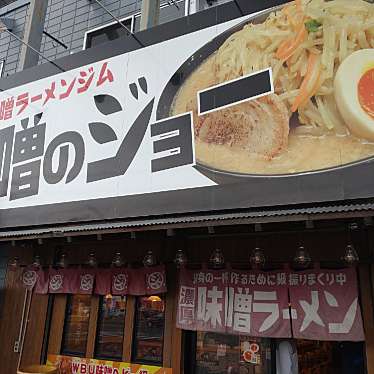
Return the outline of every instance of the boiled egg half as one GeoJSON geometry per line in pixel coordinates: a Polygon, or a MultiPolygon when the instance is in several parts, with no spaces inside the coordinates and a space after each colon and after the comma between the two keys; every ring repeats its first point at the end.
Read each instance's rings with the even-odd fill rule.
{"type": "Polygon", "coordinates": [[[346,124],[352,133],[357,136],[366,139],[370,141],[374,141],[374,49],[365,49],[354,52],[343,61],[338,69],[334,82],[334,89],[335,99],[339,110],[346,124]]]}

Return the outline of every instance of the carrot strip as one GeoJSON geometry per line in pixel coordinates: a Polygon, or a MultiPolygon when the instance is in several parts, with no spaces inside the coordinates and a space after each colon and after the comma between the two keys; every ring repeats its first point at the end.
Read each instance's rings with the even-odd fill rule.
{"type": "Polygon", "coordinates": [[[302,107],[307,104],[308,100],[315,95],[318,90],[320,86],[320,83],[321,71],[319,71],[318,76],[314,85],[312,89],[305,99],[299,104],[299,107],[302,107]]]}
{"type": "Polygon", "coordinates": [[[287,18],[289,21],[293,29],[295,29],[297,27],[297,23],[292,16],[290,12],[292,6],[291,5],[291,4],[287,6],[284,9],[284,13],[286,14],[287,18]]]}
{"type": "Polygon", "coordinates": [[[307,72],[300,87],[300,94],[296,97],[291,109],[292,112],[296,112],[299,107],[305,104],[318,88],[319,78],[320,80],[321,70],[319,65],[320,63],[320,56],[316,54],[311,53],[308,59],[308,63],[307,72]],[[318,71],[315,70],[318,68],[318,71]]]}
{"type": "Polygon", "coordinates": [[[293,39],[289,39],[281,43],[276,53],[276,57],[281,60],[285,61],[289,59],[300,45],[304,42],[307,35],[307,31],[304,24],[304,21],[302,21],[299,26],[296,37],[293,39]]]}

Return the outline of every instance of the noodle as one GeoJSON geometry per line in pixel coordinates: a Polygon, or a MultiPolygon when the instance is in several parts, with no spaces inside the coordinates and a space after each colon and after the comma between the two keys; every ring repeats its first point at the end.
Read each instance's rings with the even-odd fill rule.
{"type": "MultiPolygon", "coordinates": [[[[351,53],[364,48],[374,48],[374,6],[362,0],[302,0],[302,12],[295,2],[287,5],[279,11],[271,13],[265,22],[258,24],[249,24],[228,39],[217,52],[215,67],[215,75],[217,83],[272,66],[275,91],[290,111],[294,109],[298,112],[300,124],[321,127],[326,131],[338,134],[346,133],[347,129],[337,110],[333,94],[333,81],[340,63],[351,53]],[[321,56],[314,63],[310,58],[311,54],[321,56]],[[308,29],[308,22],[312,22],[312,29],[308,29]],[[314,97],[315,105],[309,100],[314,97]]],[[[308,133],[312,132],[309,128],[308,133]]]]}

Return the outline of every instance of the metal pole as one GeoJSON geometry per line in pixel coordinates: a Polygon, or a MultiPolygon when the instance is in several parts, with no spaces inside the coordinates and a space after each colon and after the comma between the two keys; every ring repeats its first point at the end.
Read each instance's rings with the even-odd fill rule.
{"type": "Polygon", "coordinates": [[[128,27],[121,22],[121,20],[117,17],[108,9],[98,0],[94,0],[98,5],[110,15],[113,19],[117,21],[117,23],[123,27],[143,48],[144,46],[144,44],[138,39],[136,35],[134,35],[128,27]]]}
{"type": "Polygon", "coordinates": [[[19,370],[21,365],[22,357],[24,348],[25,338],[29,321],[30,309],[31,309],[32,293],[27,288],[26,291],[26,298],[28,298],[25,320],[22,334],[20,344],[19,357],[17,366],[17,370],[19,370]]]}
{"type": "Polygon", "coordinates": [[[32,0],[29,6],[28,17],[25,28],[23,39],[25,42],[21,48],[19,63],[19,69],[23,70],[30,67],[38,65],[39,58],[39,54],[34,52],[35,50],[39,51],[40,50],[44,26],[46,13],[48,4],[48,1],[44,0],[32,0]],[[32,46],[34,48],[29,48],[28,46],[32,46]]]}
{"type": "Polygon", "coordinates": [[[159,24],[160,2],[160,0],[142,0],[140,30],[145,30],[149,28],[151,28],[159,24]]]}

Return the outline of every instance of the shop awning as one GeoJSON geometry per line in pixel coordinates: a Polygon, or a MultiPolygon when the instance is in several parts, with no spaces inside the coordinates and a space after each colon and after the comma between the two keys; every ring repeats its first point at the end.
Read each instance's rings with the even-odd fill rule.
{"type": "Polygon", "coordinates": [[[32,227],[10,230],[0,230],[0,241],[54,237],[89,235],[99,234],[149,230],[155,230],[171,228],[183,228],[205,226],[209,226],[262,223],[296,221],[302,221],[332,219],[339,219],[357,217],[369,217],[374,216],[374,199],[359,201],[349,203],[345,202],[339,203],[290,206],[284,207],[272,207],[260,209],[253,209],[239,210],[227,212],[214,212],[185,215],[176,215],[152,217],[141,217],[127,220],[105,221],[101,221],[85,223],[78,223],[54,226],[32,227]]]}

